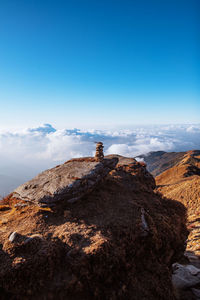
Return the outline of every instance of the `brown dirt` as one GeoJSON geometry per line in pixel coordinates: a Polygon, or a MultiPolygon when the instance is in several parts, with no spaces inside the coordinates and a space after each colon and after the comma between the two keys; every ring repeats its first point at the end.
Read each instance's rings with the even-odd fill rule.
{"type": "Polygon", "coordinates": [[[171,281],[170,267],[173,262],[177,261],[184,251],[184,242],[187,236],[185,208],[181,203],[164,198],[154,192],[155,182],[153,178],[142,164],[122,158],[117,166],[96,189],[77,203],[57,206],[54,210],[49,208],[41,208],[31,204],[24,207],[15,207],[17,200],[13,199],[11,194],[2,204],[7,208],[0,210],[1,225],[0,230],[0,290],[2,299],[62,299],[108,299],[112,300],[121,299],[148,300],[154,299],[175,299],[171,281]],[[32,237],[29,242],[10,243],[8,237],[12,231],[16,231],[24,237],[32,237]],[[145,229],[142,219],[142,210],[148,228],[145,229]]]}

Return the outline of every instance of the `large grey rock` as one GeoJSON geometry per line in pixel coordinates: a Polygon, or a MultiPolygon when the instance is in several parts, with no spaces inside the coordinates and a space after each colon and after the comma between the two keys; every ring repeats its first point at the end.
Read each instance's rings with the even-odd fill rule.
{"type": "Polygon", "coordinates": [[[99,182],[115,167],[118,161],[118,157],[114,157],[110,158],[106,158],[102,161],[98,162],[93,158],[84,158],[74,159],[70,160],[63,164],[53,168],[45,171],[36,176],[36,177],[15,189],[13,193],[13,196],[21,200],[33,202],[39,204],[44,204],[51,205],[56,203],[56,202],[64,200],[69,202],[73,202],[82,197],[94,189],[99,182]]]}
{"type": "Polygon", "coordinates": [[[176,263],[172,265],[173,270],[172,279],[173,284],[175,288],[180,289],[185,289],[193,287],[198,284],[200,283],[200,269],[199,269],[192,265],[183,265],[176,263]]]}

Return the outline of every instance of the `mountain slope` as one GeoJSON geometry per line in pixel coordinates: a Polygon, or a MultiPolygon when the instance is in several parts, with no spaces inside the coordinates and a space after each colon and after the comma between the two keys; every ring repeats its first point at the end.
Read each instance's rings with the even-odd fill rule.
{"type": "Polygon", "coordinates": [[[172,167],[166,170],[162,173],[156,177],[157,191],[161,192],[165,196],[175,200],[179,201],[184,204],[188,211],[188,226],[190,233],[188,240],[187,246],[187,250],[194,253],[196,255],[200,256],[200,151],[196,150],[192,151],[189,151],[184,154],[181,160],[172,167]]]}
{"type": "MultiPolygon", "coordinates": [[[[1,266],[0,275],[0,287],[2,299],[64,299],[68,300],[81,299],[106,299],[159,300],[176,300],[171,280],[171,264],[177,261],[184,251],[184,242],[187,237],[185,209],[183,205],[178,202],[163,198],[154,192],[155,184],[154,179],[144,166],[133,159],[114,155],[108,157],[118,159],[116,167],[105,177],[99,182],[95,189],[88,193],[81,199],[73,203],[65,201],[59,202],[52,208],[41,208],[37,203],[25,202],[13,197],[12,194],[5,199],[0,211],[1,228],[0,233],[0,262],[1,266]]],[[[80,158],[81,162],[88,159],[80,158]]]]}
{"type": "Polygon", "coordinates": [[[144,160],[147,165],[147,168],[150,173],[154,176],[156,176],[180,162],[186,153],[187,152],[168,152],[160,151],[157,151],[153,152],[149,152],[148,154],[137,156],[139,158],[144,160]]]}

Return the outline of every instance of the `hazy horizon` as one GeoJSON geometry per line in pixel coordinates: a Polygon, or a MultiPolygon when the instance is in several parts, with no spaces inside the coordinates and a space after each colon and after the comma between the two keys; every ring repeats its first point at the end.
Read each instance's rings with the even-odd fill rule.
{"type": "Polygon", "coordinates": [[[182,124],[139,126],[135,126],[127,128],[103,129],[98,129],[93,128],[86,130],[75,128],[74,129],[66,128],[58,129],[49,124],[45,124],[40,126],[31,128],[25,128],[21,130],[0,130],[0,195],[5,195],[19,185],[30,179],[45,169],[53,167],[71,158],[75,157],[94,156],[95,150],[95,141],[102,141],[104,144],[104,150],[105,154],[118,154],[130,157],[134,157],[138,155],[147,153],[151,151],[185,151],[195,149],[200,149],[200,124],[182,124]]]}

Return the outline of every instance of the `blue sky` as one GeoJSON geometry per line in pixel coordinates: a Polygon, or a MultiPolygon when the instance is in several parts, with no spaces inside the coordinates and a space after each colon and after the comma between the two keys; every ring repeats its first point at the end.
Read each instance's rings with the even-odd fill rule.
{"type": "Polygon", "coordinates": [[[178,123],[200,123],[200,102],[199,79],[200,74],[199,55],[200,4],[199,0],[143,0],[139,1],[131,0],[96,1],[78,0],[71,1],[19,0],[0,0],[0,128],[35,126],[41,123],[50,123],[57,127],[71,127],[92,128],[141,124],[178,123]]]}

